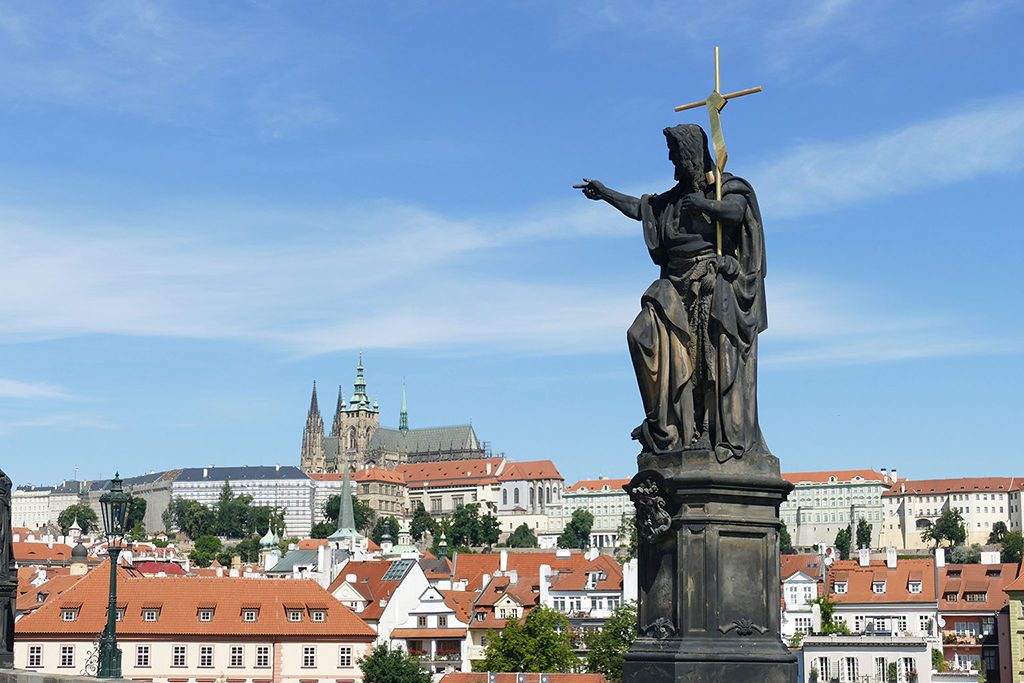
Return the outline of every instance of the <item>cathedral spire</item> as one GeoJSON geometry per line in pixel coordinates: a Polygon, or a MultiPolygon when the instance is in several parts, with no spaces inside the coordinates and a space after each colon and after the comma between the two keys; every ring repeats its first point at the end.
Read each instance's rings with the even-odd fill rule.
{"type": "Polygon", "coordinates": [[[409,429],[408,424],[408,412],[407,407],[406,386],[403,378],[402,400],[400,416],[399,429],[403,434],[407,433],[409,429]]]}
{"type": "Polygon", "coordinates": [[[313,385],[311,401],[308,416],[311,417],[315,415],[319,416],[320,414],[318,403],[316,387],[316,382],[314,379],[313,385]]]}
{"type": "Polygon", "coordinates": [[[330,436],[335,437],[339,437],[342,435],[343,415],[346,409],[346,404],[341,385],[338,386],[338,396],[336,410],[334,417],[330,436]]]}
{"type": "Polygon", "coordinates": [[[362,351],[359,355],[359,361],[356,370],[356,376],[354,384],[354,390],[352,398],[349,405],[348,411],[365,410],[375,412],[375,408],[371,403],[366,394],[366,383],[364,375],[364,369],[362,355],[362,351]]]}
{"type": "Polygon", "coordinates": [[[338,524],[336,531],[332,533],[328,540],[337,541],[346,537],[359,535],[355,528],[353,499],[350,477],[350,469],[347,456],[343,463],[343,482],[340,494],[338,524]]]}

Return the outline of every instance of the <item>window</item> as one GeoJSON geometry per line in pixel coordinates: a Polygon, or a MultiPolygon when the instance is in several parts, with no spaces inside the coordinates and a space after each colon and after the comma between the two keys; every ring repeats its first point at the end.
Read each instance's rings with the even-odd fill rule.
{"type": "Polygon", "coordinates": [[[955,592],[947,592],[943,594],[943,599],[948,602],[958,602],[958,594],[955,592]]]}
{"type": "Polygon", "coordinates": [[[447,615],[438,615],[438,628],[447,628],[448,624],[448,619],[447,615]]]}
{"type": "Polygon", "coordinates": [[[120,622],[123,620],[124,612],[124,608],[118,608],[115,613],[115,618],[116,622],[120,622]]]}
{"type": "Polygon", "coordinates": [[[880,581],[876,581],[872,583],[872,588],[873,592],[877,594],[881,594],[885,593],[886,588],[886,584],[884,581],[878,582],[880,581]]]}
{"type": "Polygon", "coordinates": [[[888,679],[887,663],[885,657],[876,657],[875,660],[874,670],[875,680],[880,681],[884,681],[888,679]]]}
{"type": "Polygon", "coordinates": [[[452,501],[452,505],[456,509],[464,504],[464,496],[453,496],[452,501]]]}
{"type": "Polygon", "coordinates": [[[288,620],[291,622],[302,622],[302,614],[300,610],[288,610],[288,620]]]}
{"type": "Polygon", "coordinates": [[[427,628],[428,624],[427,616],[421,616],[423,615],[417,617],[417,628],[427,628]]]}
{"type": "Polygon", "coordinates": [[[617,597],[608,597],[607,602],[609,610],[614,610],[618,608],[621,604],[621,598],[617,597]]]}
{"type": "Polygon", "coordinates": [[[816,659],[816,667],[819,672],[819,680],[831,680],[831,668],[829,659],[826,657],[820,657],[816,659]]]}
{"type": "Polygon", "coordinates": [[[235,668],[241,668],[244,664],[244,646],[231,646],[230,651],[229,666],[235,668]]]}
{"type": "Polygon", "coordinates": [[[844,581],[840,582],[835,582],[833,587],[834,593],[839,594],[843,594],[847,593],[847,583],[844,581]]]}
{"type": "Polygon", "coordinates": [[[983,592],[970,592],[965,594],[965,600],[968,602],[985,602],[987,598],[987,593],[983,592]]]}
{"type": "Polygon", "coordinates": [[[209,668],[213,667],[213,646],[200,646],[199,667],[205,668],[209,668]]]}
{"type": "Polygon", "coordinates": [[[919,581],[910,581],[908,584],[908,589],[909,593],[914,594],[920,594],[922,591],[922,583],[919,581]]]}
{"type": "Polygon", "coordinates": [[[928,635],[932,635],[932,619],[926,615],[919,615],[919,630],[921,634],[928,635]]]}
{"type": "Polygon", "coordinates": [[[74,666],[75,654],[73,645],[61,645],[60,647],[59,668],[73,668],[74,666]]]}
{"type": "Polygon", "coordinates": [[[186,645],[174,645],[172,648],[172,658],[171,667],[185,667],[187,663],[186,649],[186,645]]]}
{"type": "Polygon", "coordinates": [[[582,611],[582,596],[574,596],[569,598],[569,610],[575,612],[582,611]]]}
{"type": "Polygon", "coordinates": [[[842,681],[852,683],[856,682],[859,674],[858,671],[858,660],[854,657],[847,657],[843,659],[843,663],[841,669],[842,681]]]}
{"type": "Polygon", "coordinates": [[[508,505],[508,491],[507,489],[503,489],[502,494],[502,504],[504,505],[508,505]]]}
{"type": "Polygon", "coordinates": [[[854,633],[863,633],[864,618],[862,615],[856,615],[854,619],[854,633]]]}
{"type": "Polygon", "coordinates": [[[30,645],[28,651],[27,668],[40,668],[42,665],[42,645],[30,645]]]}
{"type": "Polygon", "coordinates": [[[265,645],[256,646],[256,657],[255,666],[258,668],[265,668],[270,666],[270,647],[265,645]]]}
{"type": "Polygon", "coordinates": [[[314,622],[322,622],[326,621],[326,612],[323,610],[312,610],[311,613],[311,620],[314,622]]]}
{"type": "Polygon", "coordinates": [[[909,674],[912,672],[916,672],[916,668],[912,657],[905,657],[901,659],[903,680],[909,680],[910,678],[909,674]]]}
{"type": "Polygon", "coordinates": [[[338,664],[339,668],[352,668],[352,647],[343,646],[339,648],[339,660],[338,664]]]}
{"type": "Polygon", "coordinates": [[[513,494],[513,500],[514,504],[519,504],[520,500],[520,492],[518,488],[515,488],[513,494]]]}
{"type": "Polygon", "coordinates": [[[554,597],[553,600],[553,608],[557,611],[565,613],[566,609],[566,601],[565,597],[554,597]]]}
{"type": "Polygon", "coordinates": [[[995,617],[991,616],[982,616],[982,634],[989,635],[995,631],[995,617]]]}
{"type": "Polygon", "coordinates": [[[315,668],[316,664],[316,650],[315,646],[303,646],[302,665],[303,668],[315,668]]]}
{"type": "Polygon", "coordinates": [[[146,645],[136,645],[136,659],[135,666],[138,668],[148,668],[150,665],[150,646],[146,645]]]}
{"type": "Polygon", "coordinates": [[[213,615],[213,610],[209,609],[201,609],[198,614],[200,622],[208,622],[212,621],[213,615]]]}
{"type": "Polygon", "coordinates": [[[431,498],[431,512],[436,513],[440,513],[442,510],[442,501],[440,497],[435,498],[431,498]]]}
{"type": "Polygon", "coordinates": [[[811,617],[795,617],[795,631],[801,633],[810,634],[812,630],[812,622],[811,617]]]}
{"type": "Polygon", "coordinates": [[[69,622],[73,622],[77,620],[78,609],[63,609],[62,612],[62,621],[69,622]]]}
{"type": "Polygon", "coordinates": [[[145,622],[155,622],[158,620],[159,610],[155,609],[145,609],[142,613],[144,623],[145,622]]]}
{"type": "Polygon", "coordinates": [[[906,633],[908,630],[908,619],[906,615],[900,615],[898,618],[898,629],[899,633],[906,633]]]}
{"type": "Polygon", "coordinates": [[[257,621],[258,610],[252,609],[243,610],[242,615],[243,621],[251,623],[257,621]]]}

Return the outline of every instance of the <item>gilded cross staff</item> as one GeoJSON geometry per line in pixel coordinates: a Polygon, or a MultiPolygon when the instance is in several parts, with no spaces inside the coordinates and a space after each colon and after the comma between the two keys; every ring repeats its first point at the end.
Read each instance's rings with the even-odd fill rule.
{"type": "MultiPolygon", "coordinates": [[[[715,46],[714,51],[714,91],[704,100],[675,107],[674,111],[678,112],[704,106],[708,109],[712,134],[712,145],[714,152],[716,164],[715,176],[716,198],[719,202],[722,198],[722,176],[728,157],[721,125],[720,113],[729,100],[762,91],[761,86],[724,94],[720,93],[719,47],[715,46]]],[[[716,220],[717,254],[722,255],[722,236],[721,223],[716,220]]]]}

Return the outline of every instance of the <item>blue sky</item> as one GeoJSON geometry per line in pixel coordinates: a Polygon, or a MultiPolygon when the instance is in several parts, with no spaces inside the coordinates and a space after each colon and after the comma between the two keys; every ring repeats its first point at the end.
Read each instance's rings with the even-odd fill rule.
{"type": "Polygon", "coordinates": [[[891,466],[912,477],[1024,473],[1017,439],[1022,405],[1019,195],[1024,166],[1024,91],[1017,45],[1024,15],[1012,2],[683,3],[679,2],[247,2],[243,3],[0,3],[0,465],[20,484],[194,465],[296,463],[311,381],[319,380],[322,406],[332,407],[338,383],[350,394],[358,350],[364,350],[369,390],[387,424],[397,424],[402,378],[406,378],[412,427],[471,421],[494,450],[518,459],[552,458],[567,479],[632,474],[637,447],[627,436],[642,416],[623,335],[655,273],[635,223],[569,189],[583,175],[634,193],[668,188],[673,181],[660,129],[678,122],[705,122],[703,111],[673,114],[672,106],[704,97],[711,88],[712,47],[721,44],[723,91],[763,85],[766,92],[730,104],[723,114],[731,171],[752,181],[761,201],[768,239],[770,328],[761,340],[760,406],[763,430],[786,470],[891,466]]]}

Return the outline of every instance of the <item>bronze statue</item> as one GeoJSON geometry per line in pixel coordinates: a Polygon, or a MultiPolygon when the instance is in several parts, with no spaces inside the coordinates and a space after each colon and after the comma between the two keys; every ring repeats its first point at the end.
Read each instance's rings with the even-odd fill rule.
{"type": "Polygon", "coordinates": [[[748,182],[730,174],[721,174],[721,187],[716,187],[715,163],[709,151],[706,134],[699,125],[686,124],[664,129],[677,184],[666,192],[634,197],[609,189],[599,181],[587,179],[578,187],[589,199],[606,201],[628,217],[641,222],[650,257],[661,269],[660,276],[641,297],[641,311],[626,334],[645,412],[645,421],[631,433],[649,454],[661,454],[692,450],[714,451],[720,462],[755,454],[769,454],[758,423],[756,393],[757,335],[767,328],[764,283],[766,268],[761,216],[754,190],[748,182]],[[721,231],[719,243],[716,223],[721,231]]]}

